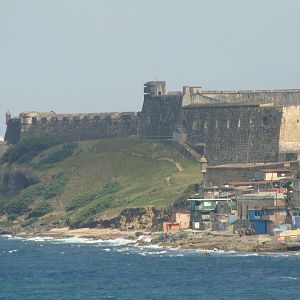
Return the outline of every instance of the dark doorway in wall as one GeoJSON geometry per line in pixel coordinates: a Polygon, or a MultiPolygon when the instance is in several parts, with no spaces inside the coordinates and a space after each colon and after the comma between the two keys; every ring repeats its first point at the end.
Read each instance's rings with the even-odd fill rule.
{"type": "Polygon", "coordinates": [[[203,155],[205,154],[205,145],[201,144],[197,144],[193,147],[195,150],[196,151],[200,154],[203,155]]]}
{"type": "Polygon", "coordinates": [[[262,119],[262,124],[263,126],[267,126],[268,125],[268,121],[267,117],[264,116],[262,119]]]}
{"type": "Polygon", "coordinates": [[[285,156],[285,161],[290,161],[297,160],[297,153],[286,153],[285,156]]]}

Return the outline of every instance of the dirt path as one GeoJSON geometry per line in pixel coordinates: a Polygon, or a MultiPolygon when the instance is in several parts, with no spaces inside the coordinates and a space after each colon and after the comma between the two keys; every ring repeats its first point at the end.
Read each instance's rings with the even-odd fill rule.
{"type": "Polygon", "coordinates": [[[184,170],[182,166],[179,162],[177,162],[174,160],[170,158],[164,157],[166,158],[158,158],[158,160],[167,161],[172,162],[176,167],[179,172],[182,172],[184,170]]]}

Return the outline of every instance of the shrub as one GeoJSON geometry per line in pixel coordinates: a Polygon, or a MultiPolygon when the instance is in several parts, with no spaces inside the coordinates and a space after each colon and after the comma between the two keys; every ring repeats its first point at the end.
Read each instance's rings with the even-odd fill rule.
{"type": "Polygon", "coordinates": [[[122,186],[120,182],[115,181],[111,181],[113,182],[109,182],[103,186],[102,190],[95,192],[89,192],[82,194],[75,198],[68,204],[66,206],[66,210],[69,211],[82,207],[92,202],[96,199],[99,198],[116,193],[121,190],[122,186]]]}
{"type": "Polygon", "coordinates": [[[29,214],[29,218],[35,217],[34,218],[40,217],[45,215],[53,210],[51,206],[47,202],[43,202],[33,209],[29,214]]]}
{"type": "Polygon", "coordinates": [[[99,199],[97,202],[93,203],[87,207],[71,216],[69,220],[68,221],[68,225],[72,228],[77,228],[90,226],[96,226],[96,215],[108,208],[112,207],[113,206],[114,198],[111,196],[106,197],[108,198],[103,199],[99,199]]]}
{"type": "Polygon", "coordinates": [[[296,179],[300,179],[300,170],[297,170],[294,175],[295,180],[296,179]]]}
{"type": "Polygon", "coordinates": [[[194,194],[199,192],[199,184],[191,184],[182,192],[176,200],[172,207],[172,210],[185,209],[187,209],[188,205],[188,203],[187,199],[193,195],[194,194]]]}
{"type": "Polygon", "coordinates": [[[102,190],[104,195],[112,194],[117,192],[121,190],[122,186],[119,182],[115,181],[111,181],[113,182],[107,182],[109,183],[105,184],[102,190]]]}
{"type": "Polygon", "coordinates": [[[48,183],[41,183],[33,185],[28,188],[24,190],[16,197],[10,200],[4,204],[1,208],[1,213],[6,212],[10,215],[10,214],[14,214],[19,215],[26,212],[30,211],[30,205],[34,202],[37,197],[42,197],[45,199],[49,199],[54,197],[62,193],[63,189],[69,179],[62,174],[58,174],[52,178],[52,180],[48,183]]]}
{"type": "Polygon", "coordinates": [[[21,140],[6,152],[2,157],[1,161],[10,163],[15,162],[21,163],[30,161],[33,157],[37,155],[42,151],[47,149],[59,143],[57,136],[50,134],[42,135],[35,135],[27,137],[21,140]]]}
{"type": "Polygon", "coordinates": [[[30,217],[32,218],[29,218],[25,220],[22,222],[21,226],[24,227],[30,226],[38,220],[38,219],[34,217],[30,217]]]}
{"type": "Polygon", "coordinates": [[[87,192],[87,193],[82,194],[75,198],[68,204],[66,206],[66,210],[69,211],[80,208],[81,207],[86,205],[94,200],[97,196],[101,195],[102,194],[98,192],[92,193],[87,192]]]}
{"type": "Polygon", "coordinates": [[[57,175],[53,177],[53,178],[49,184],[46,184],[42,190],[42,195],[44,198],[45,199],[49,199],[59,195],[62,193],[65,186],[68,180],[68,178],[63,175],[65,174],[61,173],[57,175]]]}
{"type": "Polygon", "coordinates": [[[30,205],[41,192],[43,188],[43,184],[37,184],[30,187],[23,191],[16,197],[8,201],[4,206],[2,210],[10,215],[12,214],[16,214],[18,215],[23,213],[29,211],[29,207],[30,205]]]}
{"type": "Polygon", "coordinates": [[[62,148],[50,154],[40,162],[41,166],[43,164],[52,164],[63,161],[69,157],[72,156],[78,145],[77,143],[70,143],[62,145],[62,148]]]}

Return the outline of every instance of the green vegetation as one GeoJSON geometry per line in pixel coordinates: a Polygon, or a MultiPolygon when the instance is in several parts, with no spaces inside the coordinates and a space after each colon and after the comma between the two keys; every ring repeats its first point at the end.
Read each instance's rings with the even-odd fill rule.
{"type": "Polygon", "coordinates": [[[34,202],[35,198],[42,192],[43,187],[41,184],[37,184],[28,188],[23,191],[16,197],[8,201],[4,204],[4,202],[1,203],[5,205],[1,208],[3,213],[7,213],[10,215],[20,215],[20,214],[28,212],[30,209],[30,204],[34,202]]]}
{"type": "Polygon", "coordinates": [[[297,170],[294,175],[295,180],[296,179],[300,179],[300,170],[297,170]]]}
{"type": "Polygon", "coordinates": [[[76,197],[70,202],[65,207],[67,211],[69,211],[77,209],[82,207],[90,203],[96,199],[100,198],[107,195],[115,193],[121,190],[121,185],[119,182],[113,181],[115,182],[110,182],[104,185],[103,189],[99,190],[101,191],[93,192],[91,193],[87,192],[76,197]]]}
{"type": "Polygon", "coordinates": [[[46,203],[48,202],[43,202],[38,205],[38,206],[31,210],[28,217],[31,218],[35,218],[43,216],[52,211],[53,209],[50,204],[46,203]]]}
{"type": "Polygon", "coordinates": [[[54,176],[52,180],[51,180],[49,184],[45,184],[42,189],[41,193],[44,198],[45,199],[49,199],[57,196],[61,194],[68,180],[68,179],[63,173],[59,173],[59,174],[54,176]]]}
{"type": "Polygon", "coordinates": [[[109,197],[102,198],[92,202],[88,205],[84,207],[80,211],[73,213],[70,217],[68,221],[68,225],[72,228],[89,227],[93,227],[94,223],[95,223],[97,214],[103,212],[107,209],[112,207],[116,204],[114,203],[115,198],[111,196],[107,196],[109,197]]]}
{"type": "Polygon", "coordinates": [[[0,201],[0,213],[4,215],[8,214],[14,222],[24,219],[22,226],[28,226],[48,218],[47,214],[51,211],[51,219],[59,220],[60,224],[67,224],[72,227],[93,226],[101,216],[114,216],[127,207],[140,207],[145,206],[168,207],[172,204],[180,205],[184,204],[185,198],[198,191],[196,185],[191,185],[201,181],[198,163],[184,157],[178,149],[155,141],[132,138],[124,138],[106,139],[82,142],[75,144],[58,145],[56,140],[42,144],[40,139],[38,143],[22,141],[16,149],[5,156],[5,161],[20,163],[20,159],[26,154],[25,148],[29,151],[30,161],[25,164],[27,168],[35,168],[42,181],[27,188],[11,199],[0,201]],[[29,150],[27,145],[35,145],[33,150],[29,150]]]}
{"type": "Polygon", "coordinates": [[[38,219],[34,217],[30,218],[29,218],[25,220],[21,223],[21,226],[24,227],[30,226],[36,222],[38,221],[38,219]]]}
{"type": "Polygon", "coordinates": [[[45,182],[33,185],[20,193],[14,198],[10,200],[1,202],[2,206],[0,208],[2,213],[7,213],[10,215],[16,216],[30,211],[30,207],[35,201],[37,199],[41,198],[45,200],[52,198],[61,194],[65,185],[66,185],[68,179],[64,175],[60,173],[52,178],[49,182],[45,182]]]}
{"type": "Polygon", "coordinates": [[[113,207],[116,203],[117,199],[113,195],[121,190],[122,186],[119,182],[113,181],[115,182],[109,182],[103,186],[102,190],[94,193],[85,193],[77,197],[70,202],[66,207],[66,211],[72,211],[80,208],[80,211],[73,213],[69,219],[68,224],[72,227],[83,227],[89,224],[93,221],[93,217],[98,214],[109,208],[113,207]]]}
{"type": "Polygon", "coordinates": [[[55,135],[46,134],[42,135],[35,135],[24,138],[11,148],[2,156],[1,161],[3,163],[7,162],[11,163],[15,162],[20,163],[26,163],[30,161],[33,157],[37,155],[44,150],[58,144],[59,142],[58,138],[55,135]]]}
{"type": "Polygon", "coordinates": [[[40,165],[51,164],[57,163],[63,161],[69,157],[72,156],[78,145],[77,143],[70,143],[62,145],[62,148],[52,153],[51,153],[45,158],[40,161],[40,165]]]}

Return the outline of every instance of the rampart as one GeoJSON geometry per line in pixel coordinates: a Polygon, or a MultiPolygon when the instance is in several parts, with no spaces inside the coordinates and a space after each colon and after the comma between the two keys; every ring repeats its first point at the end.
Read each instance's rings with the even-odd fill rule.
{"type": "Polygon", "coordinates": [[[267,163],[298,159],[300,151],[300,89],[284,90],[234,91],[206,91],[199,87],[183,87],[183,92],[167,93],[162,81],[155,89],[156,82],[146,82],[144,92],[144,103],[141,116],[140,136],[151,138],[163,137],[170,138],[171,136],[193,148],[199,153],[206,157],[210,165],[216,165],[234,163],[267,163]]]}
{"type": "Polygon", "coordinates": [[[284,90],[230,91],[207,91],[199,87],[183,87],[183,91],[166,92],[165,81],[151,81],[144,84],[144,99],[142,111],[138,113],[59,114],[53,112],[47,113],[34,112],[22,113],[16,118],[12,118],[9,111],[6,116],[7,128],[5,139],[9,144],[13,144],[24,137],[29,135],[41,133],[55,133],[64,141],[74,141],[137,135],[143,138],[180,141],[184,145],[192,148],[206,157],[210,166],[234,163],[270,163],[289,160],[297,160],[300,156],[300,89],[284,90]]]}
{"type": "Polygon", "coordinates": [[[206,156],[207,160],[213,165],[243,162],[273,162],[278,160],[278,154],[279,136],[282,113],[282,107],[261,107],[258,105],[242,105],[234,106],[187,107],[183,110],[182,117],[182,123],[187,134],[187,142],[202,154],[206,156]]]}
{"type": "Polygon", "coordinates": [[[53,112],[47,113],[31,112],[29,113],[21,113],[19,118],[11,118],[7,117],[7,129],[5,139],[10,143],[14,143],[18,140],[30,135],[44,133],[51,133],[55,134],[64,141],[68,141],[89,140],[103,138],[128,136],[137,134],[138,118],[138,114],[130,112],[126,113],[110,113],[88,114],[57,114],[53,112]]]}

